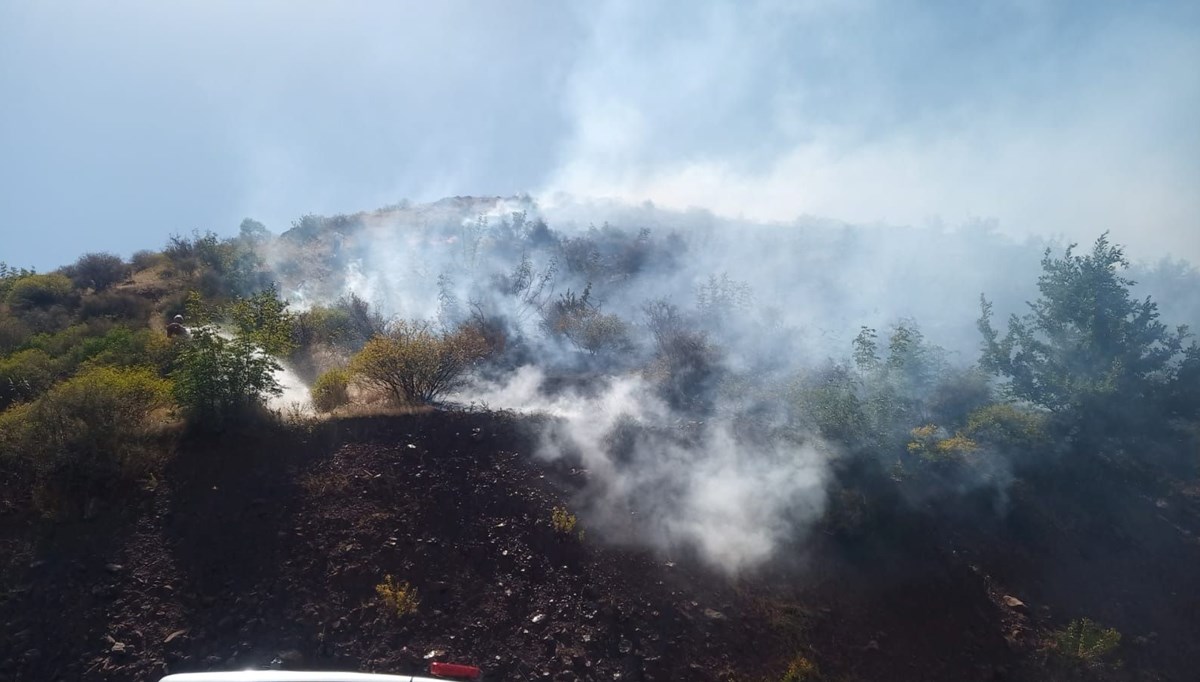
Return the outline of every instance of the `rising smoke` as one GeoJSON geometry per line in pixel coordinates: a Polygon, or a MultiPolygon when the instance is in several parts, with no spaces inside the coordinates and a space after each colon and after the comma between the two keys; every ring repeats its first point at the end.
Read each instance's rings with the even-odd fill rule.
{"type": "MultiPolygon", "coordinates": [[[[913,402],[928,400],[939,387],[931,377],[949,367],[963,373],[978,357],[978,295],[985,291],[1002,317],[1034,296],[1042,248],[1056,244],[1038,240],[1014,241],[983,222],[952,230],[868,227],[812,219],[777,225],[725,219],[701,211],[677,212],[610,202],[578,202],[559,196],[542,204],[529,198],[459,198],[331,218],[307,216],[270,245],[270,259],[288,298],[303,308],[354,293],[391,318],[430,320],[449,329],[468,323],[490,328],[498,353],[453,401],[546,415],[536,435],[538,457],[576,462],[588,471],[589,484],[575,501],[586,525],[608,541],[643,543],[669,553],[692,550],[731,573],[768,561],[782,542],[801,537],[822,514],[828,481],[840,448],[818,436],[813,422],[793,396],[799,382],[819,393],[825,384],[865,380],[850,360],[852,341],[863,327],[916,331],[910,352],[923,358],[896,395],[913,402]]],[[[1167,263],[1156,268],[1160,287],[1198,280],[1190,266],[1167,263]]],[[[1005,484],[1009,474],[1002,464],[974,480],[957,480],[959,489],[1005,484]]],[[[967,392],[939,398],[952,413],[967,392]]]]}

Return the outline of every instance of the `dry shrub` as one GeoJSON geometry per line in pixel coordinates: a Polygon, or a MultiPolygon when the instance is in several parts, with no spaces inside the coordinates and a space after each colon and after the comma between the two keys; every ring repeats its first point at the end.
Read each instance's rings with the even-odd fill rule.
{"type": "Polygon", "coordinates": [[[391,399],[400,404],[429,404],[459,386],[469,370],[491,352],[481,333],[472,326],[464,326],[452,332],[436,332],[428,323],[404,321],[396,324],[385,333],[372,338],[351,361],[350,372],[368,387],[385,391],[391,399]]]}

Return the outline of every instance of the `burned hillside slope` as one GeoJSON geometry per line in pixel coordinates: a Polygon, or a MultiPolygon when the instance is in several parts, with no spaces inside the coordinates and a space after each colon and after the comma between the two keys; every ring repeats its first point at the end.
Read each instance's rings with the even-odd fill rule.
{"type": "Polygon", "coordinates": [[[49,527],[10,515],[5,519],[4,599],[0,604],[0,677],[7,679],[153,680],[163,673],[267,666],[414,673],[426,669],[430,660],[462,661],[483,666],[488,679],[779,679],[812,663],[826,679],[869,680],[1042,679],[1036,639],[1045,618],[1012,600],[973,558],[944,548],[920,514],[906,516],[854,548],[824,532],[782,561],[737,578],[714,573],[693,559],[610,545],[577,529],[554,528],[554,510],[567,508],[588,474],[563,462],[550,468],[532,458],[521,420],[506,414],[432,412],[403,416],[335,420],[318,425],[303,443],[273,435],[187,445],[170,464],[163,479],[125,512],[103,514],[95,520],[49,527]],[[387,577],[416,589],[417,611],[399,616],[376,593],[387,577]]]}

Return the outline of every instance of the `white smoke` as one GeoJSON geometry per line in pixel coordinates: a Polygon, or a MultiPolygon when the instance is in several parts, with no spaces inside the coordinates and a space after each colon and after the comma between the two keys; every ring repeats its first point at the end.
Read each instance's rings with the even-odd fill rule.
{"type": "Polygon", "coordinates": [[[782,543],[799,538],[823,511],[829,454],[812,441],[800,443],[776,437],[748,438],[737,433],[730,416],[719,416],[703,423],[684,423],[656,396],[652,386],[638,374],[609,378],[600,390],[587,393],[569,390],[550,396],[543,389],[545,377],[539,368],[525,365],[503,381],[475,384],[459,398],[515,411],[549,415],[553,420],[541,430],[536,456],[549,460],[576,456],[587,471],[588,484],[577,499],[585,524],[608,541],[642,543],[669,553],[690,547],[712,564],[733,574],[768,561],[782,543]]]}

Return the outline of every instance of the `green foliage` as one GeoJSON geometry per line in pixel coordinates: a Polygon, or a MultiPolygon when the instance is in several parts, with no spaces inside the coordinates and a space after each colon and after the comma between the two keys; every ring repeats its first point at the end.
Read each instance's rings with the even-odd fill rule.
{"type": "Polygon", "coordinates": [[[124,281],[129,276],[131,269],[120,256],[109,253],[98,252],[83,255],[74,264],[63,269],[63,273],[72,280],[77,289],[91,289],[98,293],[104,291],[114,284],[124,281]]]}
{"type": "Polygon", "coordinates": [[[551,526],[558,533],[566,535],[576,535],[581,541],[584,536],[584,532],[581,528],[577,530],[578,522],[576,515],[571,513],[564,507],[555,507],[552,511],[551,522],[551,526]]]}
{"type": "Polygon", "coordinates": [[[0,411],[17,402],[31,400],[46,390],[54,381],[58,370],[55,362],[48,354],[39,349],[27,349],[0,359],[0,411]]]}
{"type": "Polygon", "coordinates": [[[35,333],[26,322],[17,318],[0,314],[0,353],[7,353],[15,350],[25,345],[35,333]]]}
{"type": "Polygon", "coordinates": [[[816,682],[822,678],[817,665],[804,656],[800,655],[796,655],[789,663],[788,667],[780,679],[780,682],[816,682]]]}
{"type": "Polygon", "coordinates": [[[931,464],[947,464],[964,462],[973,453],[978,450],[978,444],[962,434],[947,435],[944,430],[933,424],[928,424],[911,430],[911,439],[907,445],[908,452],[931,464]]]}
{"type": "Polygon", "coordinates": [[[5,301],[12,286],[20,279],[36,274],[34,270],[22,268],[15,268],[11,267],[6,263],[0,260],[0,301],[5,301]]]}
{"type": "Polygon", "coordinates": [[[371,309],[366,301],[352,293],[341,298],[331,306],[315,306],[294,316],[293,341],[299,348],[309,348],[322,344],[356,352],[375,335],[383,332],[386,326],[382,317],[371,309]]]}
{"type": "Polygon", "coordinates": [[[209,327],[192,328],[191,337],[182,343],[176,367],[173,373],[176,400],[194,424],[214,429],[247,416],[253,407],[259,405],[270,395],[279,395],[282,391],[273,374],[281,369],[280,365],[257,347],[253,341],[241,337],[226,339],[209,327]]]}
{"type": "Polygon", "coordinates": [[[266,352],[276,356],[287,356],[294,348],[293,335],[294,317],[287,309],[288,303],[280,298],[276,286],[273,284],[251,296],[237,299],[230,305],[228,314],[240,336],[256,344],[266,352]]]}
{"type": "Polygon", "coordinates": [[[169,262],[170,259],[162,252],[149,250],[139,250],[132,255],[130,261],[133,272],[140,272],[158,267],[169,262]]]}
{"type": "Polygon", "coordinates": [[[322,373],[314,383],[310,391],[313,406],[320,412],[328,412],[347,404],[350,400],[348,387],[351,374],[345,369],[335,368],[322,373]]]}
{"type": "Polygon", "coordinates": [[[145,324],[151,314],[152,302],[145,298],[136,294],[123,291],[104,291],[104,292],[84,297],[81,303],[79,314],[80,319],[85,320],[96,318],[105,318],[137,324],[145,324]]]}
{"type": "Polygon", "coordinates": [[[68,506],[82,504],[81,495],[100,494],[110,481],[138,477],[151,466],[155,451],[149,441],[149,429],[153,412],[169,406],[170,382],[158,377],[150,369],[95,367],[53,387],[34,402],[9,409],[0,416],[0,453],[25,459],[37,473],[39,485],[52,493],[48,497],[68,506]]]}
{"type": "Polygon", "coordinates": [[[398,403],[429,403],[458,386],[468,370],[489,354],[490,350],[482,335],[474,327],[464,326],[453,332],[437,333],[425,322],[399,322],[385,333],[372,339],[351,360],[350,371],[366,385],[384,391],[398,403]]]}
{"type": "Polygon", "coordinates": [[[271,236],[264,224],[250,218],[244,218],[239,227],[239,236],[241,239],[256,243],[267,240],[271,236]]]}
{"type": "Polygon", "coordinates": [[[1134,283],[1118,273],[1129,266],[1121,248],[1109,244],[1107,235],[1100,236],[1089,255],[1075,255],[1073,244],[1061,258],[1054,258],[1048,248],[1042,260],[1043,273],[1037,282],[1041,297],[1030,305],[1031,311],[1023,317],[1011,316],[1004,337],[991,325],[991,304],[984,298],[978,327],[984,337],[982,367],[1007,379],[1010,395],[1055,411],[1088,410],[1118,396],[1121,402],[1148,400],[1180,350],[1187,330],[1169,331],[1158,319],[1157,305],[1148,298],[1140,301],[1131,297],[1129,287],[1134,283]]]}
{"type": "Polygon", "coordinates": [[[75,294],[73,284],[69,278],[61,274],[48,274],[44,275],[32,274],[17,279],[9,286],[5,301],[10,308],[19,311],[25,311],[36,308],[43,308],[55,305],[64,305],[70,303],[75,294]]]}
{"type": "Polygon", "coordinates": [[[1105,628],[1087,618],[1074,620],[1065,627],[1052,633],[1052,639],[1057,654],[1069,662],[1087,667],[1100,667],[1119,645],[1121,636],[1115,628],[1105,628]]]}
{"type": "Polygon", "coordinates": [[[123,326],[117,326],[109,330],[104,336],[88,339],[82,343],[78,355],[85,366],[111,366],[126,367],[145,366],[152,367],[161,374],[169,373],[179,348],[163,334],[149,329],[133,329],[123,326]]]}
{"type": "Polygon", "coordinates": [[[375,591],[385,605],[398,617],[402,617],[417,612],[420,602],[418,591],[408,583],[395,581],[391,575],[387,575],[381,583],[376,586],[375,591]]]}
{"type": "Polygon", "coordinates": [[[975,410],[969,416],[963,434],[979,442],[997,446],[1009,450],[1020,450],[1029,451],[1039,449],[1046,444],[1045,418],[1042,414],[1021,409],[1010,403],[994,403],[975,410]]]}

